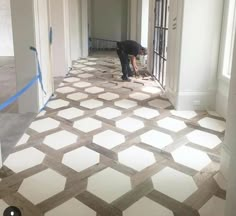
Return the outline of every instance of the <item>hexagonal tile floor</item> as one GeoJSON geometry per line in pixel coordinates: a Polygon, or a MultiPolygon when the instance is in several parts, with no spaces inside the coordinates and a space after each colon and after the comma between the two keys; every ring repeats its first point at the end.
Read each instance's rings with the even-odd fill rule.
{"type": "Polygon", "coordinates": [[[42,142],[46,145],[56,150],[58,150],[65,147],[77,142],[78,136],[70,132],[63,130],[64,131],[57,132],[49,135],[45,137],[44,141],[42,142]]]}
{"type": "Polygon", "coordinates": [[[24,180],[20,186],[18,192],[27,199],[34,204],[38,204],[47,199],[55,195],[64,190],[66,179],[65,177],[50,169],[48,169],[43,171],[25,179],[24,180]]]}
{"type": "Polygon", "coordinates": [[[153,184],[155,189],[181,202],[185,200],[198,189],[197,186],[191,176],[189,176],[183,173],[168,167],[166,167],[157,174],[152,177],[153,184]]]}
{"type": "Polygon", "coordinates": [[[73,69],[56,90],[57,94],[31,124],[21,137],[4,162],[4,166],[0,171],[0,216],[7,204],[18,206],[23,210],[25,215],[39,215],[54,216],[58,215],[115,216],[152,216],[156,215],[165,216],[179,215],[184,216],[208,215],[221,216],[224,204],[226,187],[223,178],[218,175],[222,137],[224,137],[225,121],[214,113],[210,112],[176,111],[157,86],[149,77],[131,78],[131,82],[120,82],[120,64],[118,59],[111,56],[107,57],[97,55],[92,57],[80,59],[73,61],[73,69]]]}
{"type": "Polygon", "coordinates": [[[103,200],[108,203],[110,203],[119,198],[123,195],[131,190],[131,182],[129,177],[115,170],[110,168],[106,168],[106,169],[88,178],[88,185],[87,190],[91,193],[95,195],[103,200]],[[109,181],[106,180],[109,179],[109,181]]]}
{"type": "Polygon", "coordinates": [[[66,153],[63,158],[62,163],[78,172],[80,172],[98,163],[99,163],[99,153],[96,152],[84,147],[79,148],[79,149],[66,153]]]}

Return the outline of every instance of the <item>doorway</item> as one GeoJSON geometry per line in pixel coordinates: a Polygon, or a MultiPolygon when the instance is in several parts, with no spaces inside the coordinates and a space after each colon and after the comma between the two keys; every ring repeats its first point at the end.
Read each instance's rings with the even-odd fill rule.
{"type": "Polygon", "coordinates": [[[166,72],[167,52],[167,48],[168,28],[169,8],[169,0],[156,0],[155,5],[155,14],[154,19],[155,17],[154,26],[154,39],[153,43],[154,47],[153,54],[153,74],[157,79],[162,87],[163,88],[165,88],[166,78],[166,72]]]}

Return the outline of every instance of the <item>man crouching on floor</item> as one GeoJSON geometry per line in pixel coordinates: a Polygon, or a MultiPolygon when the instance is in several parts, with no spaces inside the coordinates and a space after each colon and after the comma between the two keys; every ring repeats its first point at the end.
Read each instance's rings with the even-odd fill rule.
{"type": "Polygon", "coordinates": [[[131,55],[131,63],[133,67],[134,73],[137,74],[138,72],[138,68],[136,63],[136,59],[137,55],[145,55],[147,54],[147,50],[138,43],[135,41],[130,40],[126,40],[126,41],[117,42],[117,53],[119,57],[121,64],[122,68],[122,72],[123,74],[121,78],[125,81],[130,81],[129,77],[133,77],[133,73],[130,68],[129,63],[129,55],[131,55]]]}

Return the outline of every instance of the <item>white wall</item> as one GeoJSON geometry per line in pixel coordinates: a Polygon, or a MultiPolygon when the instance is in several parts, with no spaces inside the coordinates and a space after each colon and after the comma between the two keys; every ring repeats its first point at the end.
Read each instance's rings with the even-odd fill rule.
{"type": "Polygon", "coordinates": [[[68,26],[65,26],[64,20],[65,16],[64,11],[65,13],[64,6],[64,0],[51,0],[49,1],[50,5],[50,26],[52,27],[53,35],[53,42],[51,46],[52,58],[52,62],[53,76],[65,76],[68,70],[68,66],[66,60],[66,54],[67,56],[66,50],[65,31],[68,30],[69,32],[68,26]]]}
{"type": "Polygon", "coordinates": [[[92,13],[91,22],[91,33],[92,37],[101,39],[105,39],[118,41],[126,39],[127,35],[127,17],[128,1],[126,0],[92,0],[91,3],[91,15],[92,13]]]}
{"type": "MultiPolygon", "coordinates": [[[[175,101],[176,108],[182,110],[199,110],[214,109],[215,105],[215,98],[217,83],[218,60],[220,39],[222,16],[223,4],[222,0],[189,0],[185,1],[178,1],[178,7],[182,8],[183,11],[181,16],[181,9],[178,9],[177,22],[177,31],[173,32],[169,31],[169,38],[174,37],[170,34],[177,34],[180,39],[174,43],[182,46],[176,48],[180,54],[175,56],[171,61],[168,55],[168,60],[167,64],[172,64],[178,67],[178,63],[173,61],[179,61],[179,67],[177,70],[179,75],[175,75],[178,85],[178,93],[175,92],[174,86],[166,86],[176,95],[172,96],[172,101],[175,101]],[[182,29],[182,31],[178,32],[178,28],[182,29]]],[[[172,73],[173,67],[167,66],[168,68],[167,73],[172,73]]],[[[170,44],[168,47],[168,53],[172,53],[170,44]]],[[[174,4],[176,0],[170,3],[174,4]]],[[[170,85],[169,81],[166,82],[170,85]]],[[[171,26],[174,23],[170,23],[171,26]]]]}
{"type": "MultiPolygon", "coordinates": [[[[147,47],[148,45],[148,32],[149,16],[149,0],[143,0],[142,3],[142,13],[141,18],[142,16],[141,21],[141,44],[143,47],[147,47]]],[[[153,11],[153,8],[152,9],[153,11]]]]}
{"type": "Polygon", "coordinates": [[[10,4],[10,0],[0,0],[0,56],[14,56],[13,43],[12,28],[11,13],[10,4]]]}

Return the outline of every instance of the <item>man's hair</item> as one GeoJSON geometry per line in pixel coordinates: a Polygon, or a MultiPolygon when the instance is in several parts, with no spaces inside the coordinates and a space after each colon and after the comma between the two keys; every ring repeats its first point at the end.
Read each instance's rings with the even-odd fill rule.
{"type": "Polygon", "coordinates": [[[143,55],[147,55],[147,48],[143,47],[141,47],[141,51],[143,55]]]}

